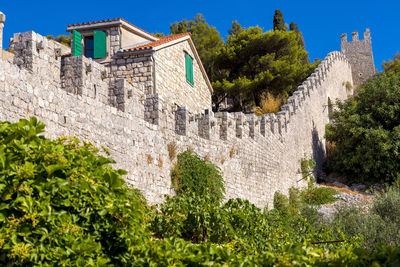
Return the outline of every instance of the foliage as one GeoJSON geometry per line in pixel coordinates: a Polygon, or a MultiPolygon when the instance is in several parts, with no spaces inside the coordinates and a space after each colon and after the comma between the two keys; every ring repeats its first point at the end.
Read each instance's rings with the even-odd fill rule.
{"type": "Polygon", "coordinates": [[[397,75],[400,74],[400,53],[398,52],[393,56],[393,60],[388,60],[388,62],[383,62],[382,67],[386,73],[397,74],[397,75]]]}
{"type": "Polygon", "coordinates": [[[313,175],[315,166],[316,166],[315,160],[312,158],[307,158],[305,154],[304,156],[300,161],[300,168],[302,176],[302,178],[308,182],[309,187],[313,186],[314,182],[315,184],[315,179],[313,175]]]}
{"type": "Polygon", "coordinates": [[[58,35],[55,39],[53,35],[49,35],[45,37],[50,40],[54,40],[66,46],[70,47],[71,43],[71,37],[66,35],[58,35]]]}
{"type": "Polygon", "coordinates": [[[362,86],[358,88],[358,95],[344,102],[337,102],[337,109],[330,115],[332,123],[327,125],[326,130],[326,137],[329,142],[335,142],[335,147],[327,166],[329,171],[334,171],[345,174],[350,181],[355,182],[391,182],[400,177],[400,166],[399,162],[400,146],[400,76],[398,75],[384,73],[376,77],[362,86]]]}
{"type": "MultiPolygon", "coordinates": [[[[224,203],[215,200],[213,187],[206,186],[198,192],[191,184],[175,196],[166,196],[166,201],[157,207],[148,208],[138,191],[127,188],[122,177],[125,171],[111,169],[112,160],[99,155],[94,146],[69,138],[61,138],[53,141],[42,136],[44,125],[32,118],[15,123],[0,122],[0,264],[7,266],[114,266],[273,266],[364,266],[373,264],[394,265],[398,263],[400,250],[384,245],[367,249],[359,249],[363,239],[355,226],[363,225],[363,221],[343,219],[334,221],[341,227],[349,222],[349,227],[344,229],[357,230],[347,235],[333,225],[316,225],[315,209],[306,209],[300,205],[301,190],[293,189],[289,191],[290,199],[279,196],[283,201],[281,210],[288,206],[290,211],[282,213],[276,209],[263,211],[244,199],[231,199],[224,203]],[[338,240],[344,242],[314,244],[312,242],[338,240]]],[[[397,187],[379,195],[376,204],[371,210],[386,225],[393,226],[383,233],[374,232],[380,238],[386,235],[385,242],[398,245],[400,194],[397,187]]],[[[203,162],[191,152],[187,151],[177,156],[183,173],[194,174],[187,169],[192,167],[197,172],[203,173],[199,168],[211,163],[203,162]]],[[[197,174],[191,177],[202,177],[197,174]]]]}
{"type": "Polygon", "coordinates": [[[277,190],[274,194],[274,199],[273,204],[275,209],[281,213],[284,214],[288,212],[289,206],[289,199],[283,194],[278,191],[277,190]]]}
{"type": "Polygon", "coordinates": [[[287,29],[285,25],[282,12],[278,9],[274,11],[276,12],[275,13],[273,19],[273,27],[274,31],[286,31],[287,29]]]}
{"type": "Polygon", "coordinates": [[[215,58],[215,64],[219,72],[219,76],[213,79],[214,95],[214,102],[227,96],[233,100],[234,104],[233,110],[242,110],[249,106],[260,106],[262,97],[269,93],[276,97],[280,95],[286,99],[296,89],[298,85],[312,73],[316,65],[304,63],[304,61],[308,56],[307,52],[299,45],[299,35],[293,31],[273,31],[265,32],[259,27],[242,28],[236,25],[232,35],[228,36],[226,45],[219,50],[215,58]]]}
{"type": "Polygon", "coordinates": [[[279,112],[279,109],[283,102],[284,103],[285,103],[285,99],[281,96],[279,95],[275,97],[270,93],[268,92],[266,96],[267,97],[262,97],[261,102],[261,106],[255,108],[255,113],[257,116],[261,116],[265,114],[271,113],[275,113],[279,112]]]}
{"type": "Polygon", "coordinates": [[[225,191],[220,169],[215,165],[205,160],[200,159],[196,154],[189,150],[188,150],[179,154],[177,163],[176,163],[172,172],[172,184],[178,193],[187,192],[193,192],[200,196],[210,195],[210,198],[215,201],[219,201],[222,200],[225,191]]]}
{"type": "Polygon", "coordinates": [[[122,175],[127,172],[120,170],[113,170],[110,166],[114,161],[97,154],[98,150],[89,144],[83,144],[75,139],[63,138],[53,141],[42,136],[44,124],[31,117],[30,121],[22,119],[17,123],[0,122],[0,260],[2,264],[23,265],[52,265],[56,263],[63,265],[103,265],[109,263],[127,263],[136,249],[136,244],[146,242],[148,238],[143,228],[147,211],[142,196],[135,190],[127,189],[122,175]]]}
{"type": "Polygon", "coordinates": [[[162,33],[157,32],[157,33],[152,34],[157,37],[164,37],[165,35],[166,34],[162,33]]]}
{"type": "Polygon", "coordinates": [[[191,37],[196,47],[196,49],[201,59],[203,65],[209,78],[213,80],[214,72],[215,72],[214,59],[217,52],[224,44],[224,42],[216,28],[209,25],[204,18],[202,14],[196,14],[198,15],[189,21],[185,19],[179,22],[175,22],[170,26],[171,34],[175,34],[187,32],[191,32],[191,37]]]}
{"type": "Polygon", "coordinates": [[[344,207],[337,213],[331,227],[340,227],[349,236],[362,235],[364,238],[363,247],[370,249],[376,249],[376,244],[384,244],[399,247],[400,245],[400,191],[399,187],[391,187],[383,193],[375,192],[375,202],[368,212],[355,207],[344,207]]]}
{"type": "Polygon", "coordinates": [[[310,187],[306,189],[306,190],[302,192],[302,198],[303,202],[309,205],[320,205],[325,204],[332,203],[336,201],[335,195],[338,193],[335,189],[328,187],[317,187],[313,186],[315,187],[310,187]]]}

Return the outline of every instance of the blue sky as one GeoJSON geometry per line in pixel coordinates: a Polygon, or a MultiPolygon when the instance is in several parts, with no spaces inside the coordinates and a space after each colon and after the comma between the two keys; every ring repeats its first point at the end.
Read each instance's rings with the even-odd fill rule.
{"type": "Polygon", "coordinates": [[[237,20],[242,26],[247,27],[258,25],[266,30],[271,29],[274,10],[279,8],[283,13],[285,22],[289,23],[294,21],[303,33],[308,51],[312,60],[316,58],[324,58],[329,51],[340,50],[340,33],[347,33],[350,41],[352,31],[357,30],[362,38],[365,28],[369,27],[371,31],[375,65],[379,70],[383,60],[391,59],[393,54],[400,49],[400,0],[362,1],[343,0],[329,1],[290,1],[239,1],[235,0],[225,1],[208,0],[198,1],[179,0],[161,1],[127,1],[123,0],[113,1],[100,0],[96,1],[39,1],[23,0],[18,2],[12,1],[1,1],[0,6],[0,11],[6,14],[7,18],[4,30],[4,46],[8,48],[8,41],[13,33],[32,30],[43,35],[54,35],[65,34],[66,24],[120,17],[149,32],[160,32],[169,33],[169,25],[174,22],[185,18],[190,19],[198,13],[203,14],[209,24],[215,26],[222,36],[226,36],[233,20],[237,20]]]}

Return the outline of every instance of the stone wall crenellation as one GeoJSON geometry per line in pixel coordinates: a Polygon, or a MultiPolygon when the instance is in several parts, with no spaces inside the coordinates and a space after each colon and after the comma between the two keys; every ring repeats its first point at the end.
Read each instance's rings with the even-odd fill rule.
{"type": "Polygon", "coordinates": [[[122,73],[116,78],[101,65],[84,57],[59,57],[57,44],[33,32],[15,34],[14,41],[15,53],[15,64],[0,59],[0,120],[14,121],[35,115],[46,124],[46,136],[53,138],[63,135],[76,136],[97,146],[107,148],[117,163],[115,167],[125,169],[130,173],[125,177],[127,182],[141,190],[150,203],[162,202],[164,194],[172,194],[170,172],[177,158],[170,158],[172,147],[178,153],[190,148],[202,157],[208,159],[220,167],[223,172],[226,190],[226,198],[240,197],[248,200],[260,207],[271,205],[274,191],[287,192],[291,186],[304,186],[299,169],[299,161],[305,156],[313,156],[317,162],[316,175],[324,175],[320,170],[325,153],[325,126],[328,122],[327,99],[345,99],[349,93],[345,86],[346,82],[352,83],[351,67],[345,55],[339,52],[332,52],[324,59],[312,75],[303,82],[277,114],[268,114],[258,117],[253,114],[219,112],[191,110],[183,105],[173,104],[156,92],[146,92],[146,83],[140,83],[140,77],[154,77],[149,69],[141,71],[138,65],[129,70],[113,69],[122,73]],[[135,72],[152,74],[145,76],[134,76],[135,72]]]}

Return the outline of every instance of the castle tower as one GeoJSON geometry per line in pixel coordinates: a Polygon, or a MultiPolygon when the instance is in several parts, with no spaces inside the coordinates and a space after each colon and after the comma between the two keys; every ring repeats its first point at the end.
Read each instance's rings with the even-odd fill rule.
{"type": "Polygon", "coordinates": [[[2,49],[3,33],[4,24],[6,17],[0,10],[0,59],[2,59],[2,49]]]}
{"type": "Polygon", "coordinates": [[[352,33],[352,41],[350,42],[347,41],[347,34],[341,34],[341,50],[345,55],[349,61],[351,65],[352,69],[352,74],[354,86],[357,87],[366,81],[372,76],[376,73],[373,57],[371,41],[370,30],[367,28],[364,34],[364,40],[359,40],[358,34],[357,30],[352,33]]]}

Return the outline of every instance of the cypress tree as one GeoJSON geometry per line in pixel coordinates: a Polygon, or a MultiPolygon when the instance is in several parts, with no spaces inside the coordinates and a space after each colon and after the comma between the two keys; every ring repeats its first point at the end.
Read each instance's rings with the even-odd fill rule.
{"type": "Polygon", "coordinates": [[[275,12],[273,22],[273,27],[274,31],[280,30],[281,31],[285,31],[288,29],[285,26],[283,18],[283,14],[282,13],[278,8],[275,12]]]}

